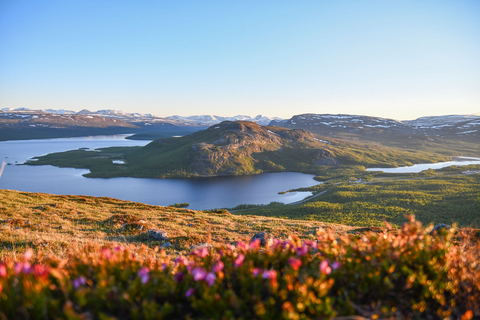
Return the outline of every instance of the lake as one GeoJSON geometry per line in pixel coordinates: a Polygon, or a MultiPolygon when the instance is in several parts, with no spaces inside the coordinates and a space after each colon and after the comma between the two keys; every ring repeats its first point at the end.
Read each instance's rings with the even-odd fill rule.
{"type": "Polygon", "coordinates": [[[457,166],[461,166],[473,164],[480,164],[480,158],[470,157],[454,157],[453,161],[433,163],[420,164],[416,164],[412,166],[407,167],[387,168],[369,168],[365,170],[370,171],[382,171],[388,173],[418,173],[425,170],[432,169],[438,169],[446,167],[455,165],[457,166]]]}
{"type": "Polygon", "coordinates": [[[190,203],[189,208],[197,210],[229,207],[233,207],[240,204],[267,204],[273,201],[288,203],[299,201],[312,194],[308,192],[294,192],[281,195],[277,193],[295,188],[312,186],[320,183],[312,179],[315,175],[289,172],[279,173],[268,173],[250,176],[199,178],[193,179],[150,179],[128,178],[95,179],[82,177],[88,170],[83,169],[61,168],[50,166],[34,166],[18,165],[33,157],[50,153],[85,148],[93,149],[114,146],[143,146],[151,141],[125,139],[126,135],[110,136],[79,137],[73,138],[6,141],[0,142],[0,160],[8,163],[0,179],[0,189],[7,189],[32,192],[42,192],[46,193],[99,196],[110,197],[156,205],[167,205],[184,202],[190,203]]]}

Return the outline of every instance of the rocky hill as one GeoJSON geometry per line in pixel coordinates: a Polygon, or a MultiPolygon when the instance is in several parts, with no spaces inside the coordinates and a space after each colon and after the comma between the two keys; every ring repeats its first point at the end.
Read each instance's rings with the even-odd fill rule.
{"type": "Polygon", "coordinates": [[[311,133],[300,129],[294,130],[261,126],[253,122],[239,121],[235,122],[225,121],[217,125],[181,138],[165,139],[160,139],[153,142],[136,152],[125,156],[127,162],[133,164],[143,171],[155,171],[161,174],[184,171],[186,175],[200,176],[251,174],[267,171],[284,171],[302,163],[306,166],[313,165],[312,159],[317,156],[317,151],[323,148],[329,144],[311,133]],[[273,158],[277,158],[280,153],[286,157],[281,164],[272,162],[273,158]],[[292,156],[296,158],[290,166],[285,162],[292,156]],[[303,159],[293,154],[291,150],[297,150],[299,155],[307,156],[303,159]]]}
{"type": "Polygon", "coordinates": [[[91,170],[87,177],[110,177],[123,176],[153,178],[182,177],[199,177],[229,175],[245,175],[266,172],[277,172],[288,171],[318,174],[322,167],[338,167],[342,165],[353,165],[391,167],[447,160],[444,156],[423,152],[414,152],[385,147],[370,146],[317,135],[301,129],[290,129],[272,126],[262,126],[252,122],[240,121],[226,121],[200,131],[181,137],[160,139],[153,141],[144,147],[108,148],[94,151],[76,150],[42,156],[26,164],[43,165],[47,164],[64,167],[87,168],[91,170]]]}

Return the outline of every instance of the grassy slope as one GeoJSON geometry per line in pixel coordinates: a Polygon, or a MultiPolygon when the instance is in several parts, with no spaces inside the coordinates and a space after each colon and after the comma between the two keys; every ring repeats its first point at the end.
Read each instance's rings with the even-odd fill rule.
{"type": "Polygon", "coordinates": [[[264,231],[278,238],[284,238],[293,233],[304,239],[313,237],[314,228],[321,226],[330,228],[341,234],[354,228],[345,226],[314,221],[289,220],[252,216],[242,216],[234,215],[222,210],[215,213],[148,205],[109,198],[100,198],[85,196],[65,196],[4,190],[0,190],[0,227],[0,259],[7,254],[13,255],[24,251],[26,247],[45,248],[52,253],[62,255],[73,246],[80,246],[91,241],[98,243],[126,242],[131,243],[145,243],[151,247],[161,245],[159,241],[149,241],[145,232],[150,228],[159,228],[167,232],[174,247],[168,251],[184,253],[188,252],[191,245],[207,242],[214,244],[233,242],[240,240],[249,240],[255,233],[264,231]],[[141,231],[136,228],[141,225],[145,227],[141,231]],[[130,223],[123,227],[122,223],[130,223]]]}

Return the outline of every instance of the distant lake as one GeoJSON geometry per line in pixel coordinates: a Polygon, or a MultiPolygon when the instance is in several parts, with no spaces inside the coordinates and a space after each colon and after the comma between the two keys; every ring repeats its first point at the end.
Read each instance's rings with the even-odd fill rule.
{"type": "Polygon", "coordinates": [[[313,179],[314,175],[290,172],[278,173],[268,173],[250,176],[220,177],[189,179],[157,179],[119,178],[103,179],[82,177],[88,170],[83,169],[61,168],[50,166],[37,166],[13,165],[23,163],[30,158],[50,153],[85,148],[92,149],[115,146],[143,146],[151,141],[125,139],[126,135],[79,137],[74,138],[6,141],[0,143],[0,160],[12,164],[6,166],[3,174],[0,178],[0,189],[7,189],[32,192],[42,192],[46,193],[99,196],[110,197],[156,205],[167,205],[183,202],[190,202],[189,208],[198,210],[228,207],[233,207],[240,204],[267,204],[273,201],[288,203],[299,201],[312,194],[308,192],[294,192],[280,195],[278,192],[301,187],[307,187],[320,184],[313,179]]]}
{"type": "Polygon", "coordinates": [[[412,166],[407,167],[387,168],[369,168],[365,170],[370,171],[382,171],[388,173],[417,173],[425,170],[432,169],[438,169],[454,165],[459,166],[469,165],[474,164],[480,164],[480,158],[470,157],[455,157],[453,161],[433,163],[420,164],[416,164],[412,166]]]}

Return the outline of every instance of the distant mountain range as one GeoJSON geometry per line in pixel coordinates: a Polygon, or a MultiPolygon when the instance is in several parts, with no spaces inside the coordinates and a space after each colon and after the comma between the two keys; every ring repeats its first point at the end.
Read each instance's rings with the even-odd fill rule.
{"type": "Polygon", "coordinates": [[[98,116],[106,118],[121,120],[134,125],[142,125],[160,123],[167,123],[175,125],[200,126],[210,126],[225,121],[248,121],[257,123],[261,125],[267,125],[273,120],[281,120],[281,118],[273,117],[272,118],[259,115],[252,117],[244,115],[239,115],[232,117],[224,117],[213,115],[196,115],[184,117],[177,115],[166,117],[158,117],[150,114],[140,113],[130,113],[122,111],[111,110],[109,109],[105,110],[91,111],[84,109],[78,112],[62,109],[56,110],[52,109],[34,110],[23,108],[11,109],[13,108],[3,108],[0,113],[0,119],[9,114],[14,117],[23,116],[26,118],[38,114],[46,115],[50,114],[55,115],[61,115],[67,118],[75,115],[90,116],[98,116]]]}
{"type": "Polygon", "coordinates": [[[304,129],[318,134],[325,135],[342,133],[347,134],[353,134],[363,136],[377,136],[381,137],[398,135],[405,136],[409,136],[413,135],[417,136],[438,137],[442,138],[449,137],[480,137],[480,116],[476,115],[455,115],[423,117],[414,120],[400,121],[384,118],[365,116],[339,114],[335,115],[329,114],[303,114],[294,116],[287,120],[273,121],[269,124],[294,129],[304,129]]]}
{"type": "Polygon", "coordinates": [[[289,119],[283,119],[275,117],[237,115],[233,117],[224,117],[213,115],[204,115],[159,117],[149,114],[127,112],[111,110],[90,111],[85,109],[78,112],[63,109],[55,110],[51,109],[37,110],[23,108],[15,109],[5,108],[0,111],[0,140],[17,139],[31,139],[32,134],[35,138],[70,136],[90,134],[140,133],[142,139],[154,139],[174,135],[184,135],[226,121],[248,121],[263,125],[277,126],[293,129],[303,129],[325,136],[334,134],[341,139],[351,137],[377,141],[386,138],[407,139],[424,139],[447,138],[469,140],[480,138],[480,114],[437,116],[423,117],[413,120],[401,121],[385,118],[356,115],[336,114],[304,114],[296,115],[289,119]]]}

